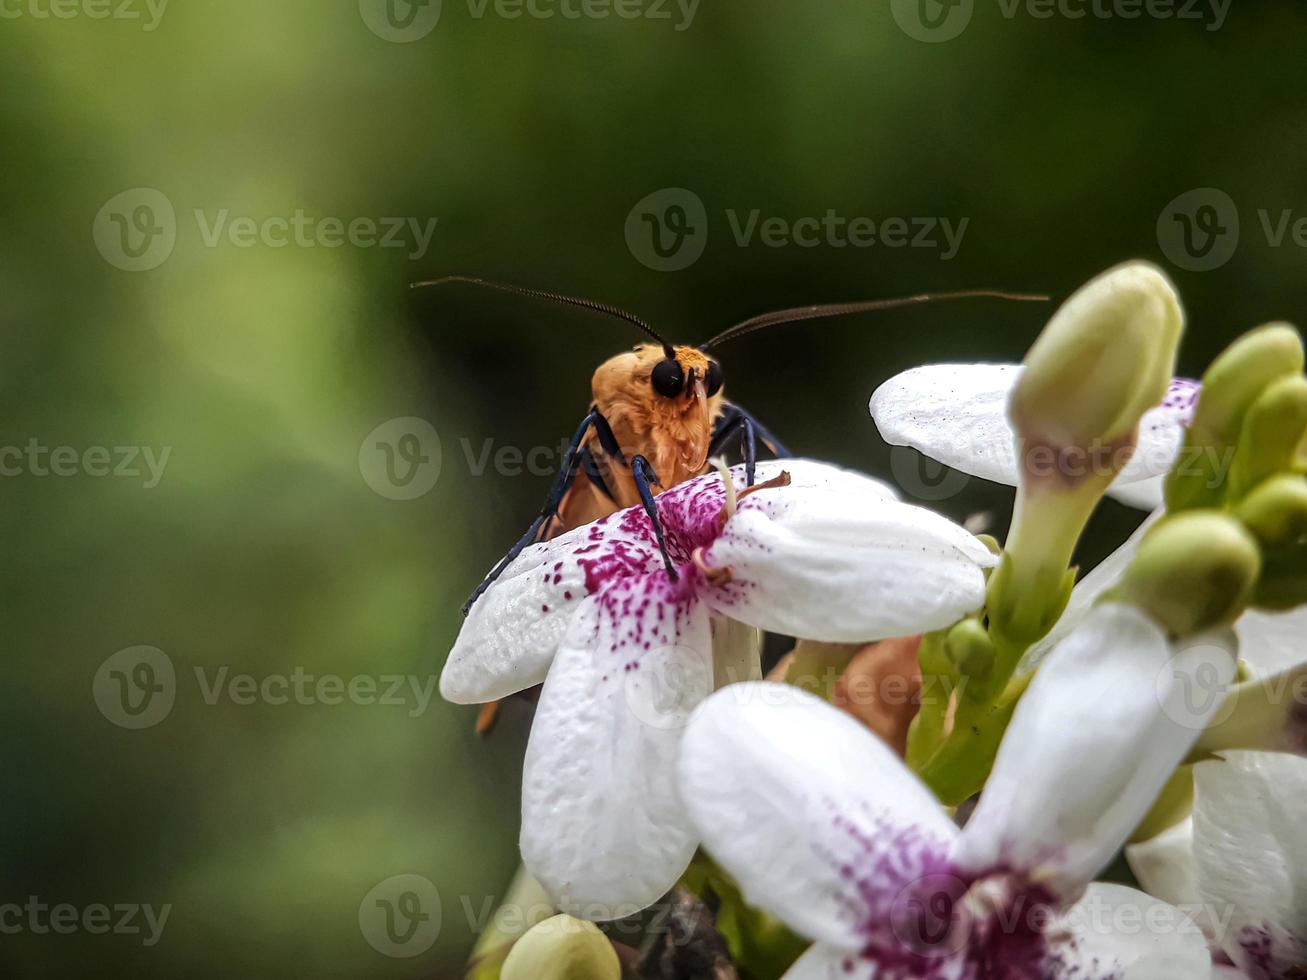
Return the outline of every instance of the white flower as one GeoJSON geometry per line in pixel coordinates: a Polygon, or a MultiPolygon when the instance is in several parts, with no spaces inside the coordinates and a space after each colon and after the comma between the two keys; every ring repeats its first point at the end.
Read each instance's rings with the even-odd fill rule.
{"type": "MultiPolygon", "coordinates": [[[[1223,951],[1252,980],[1290,980],[1307,968],[1307,823],[1301,816],[1307,793],[1307,758],[1281,752],[1227,751],[1220,757],[1194,766],[1194,815],[1150,840],[1126,848],[1127,858],[1139,881],[1150,893],[1173,904],[1195,908],[1212,944],[1223,951]]],[[[1274,684],[1281,697],[1290,700],[1289,718],[1304,707],[1302,684],[1275,683],[1276,679],[1299,675],[1307,658],[1307,606],[1284,614],[1246,613],[1237,624],[1245,666],[1250,675],[1274,684]]],[[[1299,715],[1298,749],[1307,752],[1307,719],[1299,715]]]]}
{"type": "MultiPolygon", "coordinates": [[[[963,473],[1016,487],[1019,479],[1016,435],[1008,416],[1009,399],[1024,366],[1016,364],[940,364],[914,368],[885,381],[872,396],[869,409],[884,440],[891,445],[908,446],[963,473]]],[[[1131,506],[1150,509],[1161,504],[1163,478],[1175,461],[1200,388],[1197,382],[1176,378],[1164,402],[1145,413],[1140,422],[1138,444],[1108,493],[1131,506]]],[[[1075,465],[1074,459],[1058,465],[1075,465]]],[[[1096,465],[1088,458],[1083,465],[1096,465]]]]}
{"type": "Polygon", "coordinates": [[[677,798],[674,767],[684,725],[692,708],[725,679],[714,671],[714,641],[738,633],[731,621],[816,641],[861,642],[943,628],[983,604],[984,571],[995,559],[978,540],[937,514],[898,502],[884,484],[820,463],[791,460],[761,464],[757,479],[764,484],[788,472],[791,484],[742,493],[735,513],[726,519],[727,488],[715,473],[671,488],[656,499],[676,579],[667,576],[647,514],[635,507],[526,549],[472,608],[442,673],[441,693],[449,701],[471,703],[495,699],[544,682],[527,749],[523,783],[521,848],[525,864],[561,907],[582,918],[618,918],[656,901],[682,874],[699,842],[677,798]]]}
{"type": "Polygon", "coordinates": [[[982,980],[1101,980],[1108,977],[1144,980],[1191,980],[1209,975],[1210,961],[1201,930],[1180,911],[1128,888],[1088,883],[1111,860],[1188,750],[1211,708],[1187,703],[1188,683],[1207,664],[1233,674],[1232,638],[1221,634],[1174,652],[1159,626],[1130,606],[1098,606],[1048,659],[1018,706],[979,804],[960,832],[928,791],[884,744],[846,715],[808,694],[778,685],[744,684],[721,690],[698,709],[686,733],[680,764],[681,794],[709,852],[740,881],[747,897],[817,943],[788,973],[789,980],[982,980]],[[1208,656],[1211,645],[1221,648],[1223,660],[1208,656]]]}

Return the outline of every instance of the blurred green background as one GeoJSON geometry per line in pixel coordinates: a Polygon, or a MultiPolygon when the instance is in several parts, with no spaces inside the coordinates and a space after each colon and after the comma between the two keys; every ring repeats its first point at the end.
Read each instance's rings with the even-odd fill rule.
{"type": "MultiPolygon", "coordinates": [[[[965,31],[941,44],[912,38],[885,2],[713,2],[658,17],[509,17],[465,0],[446,0],[433,31],[413,38],[433,9],[396,7],[388,29],[381,0],[174,2],[156,20],[142,0],[69,0],[72,17],[49,17],[49,0],[4,0],[0,29],[0,128],[4,142],[0,248],[3,492],[0,903],[105,904],[172,906],[162,935],[41,930],[27,910],[0,917],[0,972],[10,976],[453,977],[515,868],[516,796],[529,704],[511,703],[492,739],[472,735],[473,711],[399,691],[400,703],[296,703],[212,686],[235,675],[434,679],[459,626],[459,603],[539,507],[559,445],[586,409],[593,366],[639,338],[623,324],[459,287],[414,294],[409,281],[459,271],[614,301],[689,342],[773,307],[979,286],[1065,293],[1110,264],[1139,255],[1168,265],[1191,315],[1182,368],[1194,374],[1239,331],[1273,317],[1295,318],[1307,300],[1303,247],[1269,240],[1258,210],[1307,218],[1307,101],[1292,72],[1307,33],[1307,8],[1292,2],[1239,3],[1218,26],[1205,4],[1198,19],[1041,17],[978,0],[965,31]],[[832,209],[843,217],[969,220],[954,257],[934,247],[738,244],[728,215],[819,219],[832,209]],[[443,910],[435,943],[406,959],[379,953],[359,910],[394,875],[421,875],[439,888],[443,910]],[[1213,270],[1185,271],[1157,233],[1174,198],[1197,187],[1224,191],[1240,218],[1239,246],[1213,270]],[[678,271],[658,271],[625,231],[636,203],[668,187],[692,191],[707,212],[703,255],[678,271]],[[330,222],[279,248],[282,233],[205,237],[219,220],[290,218],[438,218],[426,253],[408,230],[401,249],[342,244],[330,222]],[[170,711],[142,729],[112,699],[138,674],[110,656],[145,645],[176,671],[170,711]],[[175,210],[175,248],[157,263],[169,237],[159,195],[175,210]],[[152,487],[143,451],[167,463],[152,487]],[[513,461],[538,446],[532,473],[513,461]]],[[[898,479],[954,518],[989,509],[1002,526],[1012,493],[978,481],[946,485],[879,442],[864,406],[879,381],[924,360],[1019,359],[1050,308],[978,301],[778,329],[722,348],[728,391],[802,452],[898,479]]],[[[1101,557],[1139,516],[1111,503],[1096,517],[1085,560],[1101,557]]],[[[1207,194],[1194,211],[1219,217],[1229,233],[1228,204],[1207,194]]]]}

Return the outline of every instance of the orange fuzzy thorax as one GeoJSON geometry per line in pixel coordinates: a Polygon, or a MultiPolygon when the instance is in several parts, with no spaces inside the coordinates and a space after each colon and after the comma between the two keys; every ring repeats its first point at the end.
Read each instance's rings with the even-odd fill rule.
{"type": "MultiPolygon", "coordinates": [[[[673,398],[662,397],[652,389],[650,378],[653,367],[666,357],[659,345],[641,345],[632,351],[617,355],[600,365],[593,376],[592,387],[594,403],[607,418],[622,449],[628,458],[638,453],[645,456],[655,468],[664,489],[703,473],[714,424],[722,409],[723,397],[721,391],[701,403],[692,391],[673,398]]],[[[711,361],[704,353],[693,347],[681,346],[674,351],[687,379],[694,370],[696,378],[703,379],[711,361]]]]}

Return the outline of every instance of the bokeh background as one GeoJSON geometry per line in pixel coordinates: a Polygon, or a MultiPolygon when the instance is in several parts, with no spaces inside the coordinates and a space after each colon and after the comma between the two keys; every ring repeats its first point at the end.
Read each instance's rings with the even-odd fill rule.
{"type": "MultiPolygon", "coordinates": [[[[353,0],[172,2],[157,20],[142,0],[79,0],[52,17],[48,0],[4,0],[0,42],[3,219],[0,223],[0,423],[4,456],[0,706],[0,903],[170,905],[163,935],[41,931],[24,912],[0,921],[0,972],[8,976],[454,977],[516,867],[517,785],[530,705],[510,704],[493,738],[472,735],[473,712],[404,690],[401,704],[295,703],[210,688],[237,675],[435,678],[459,625],[459,603],[539,507],[561,440],[585,412],[592,367],[639,338],[620,323],[460,287],[412,293],[410,281],[458,271],[614,301],[690,342],[755,313],[795,304],[983,286],[1065,293],[1125,257],[1152,257],[1176,276],[1191,316],[1181,367],[1194,374],[1237,333],[1269,318],[1299,318],[1307,297],[1304,240],[1265,232],[1307,216],[1307,100],[1297,79],[1307,8],[1287,1],[1186,7],[1195,18],[1039,16],[989,0],[926,11],[971,20],[950,40],[912,37],[912,4],[840,0],[666,5],[667,18],[520,16],[449,0],[429,33],[431,9],[353,0]],[[731,222],[760,218],[966,219],[965,237],[951,259],[940,248],[738,243],[731,222]],[[204,235],[218,219],[294,217],[438,219],[428,248],[334,247],[204,235]],[[359,918],[371,889],[396,875],[420,875],[438,887],[443,914],[434,944],[408,959],[377,952],[359,918]],[[145,645],[175,669],[170,711],[138,730],[113,706],[115,653],[145,645]],[[683,269],[659,271],[641,216],[690,199],[704,205],[683,269]],[[61,477],[27,454],[31,443],[77,451],[61,477]],[[98,446],[134,474],[100,476],[98,446]],[[174,210],[175,243],[168,249],[161,195],[174,210]],[[167,463],[156,482],[145,469],[145,449],[167,463]],[[1184,220],[1211,240],[1176,239],[1184,220]],[[529,472],[514,460],[540,446],[529,472]]],[[[1012,492],[978,481],[951,482],[880,443],[864,407],[879,381],[924,360],[1019,359],[1050,308],[977,301],[778,329],[722,348],[728,391],[801,451],[891,478],[955,518],[986,511],[1001,530],[1012,492]]],[[[1131,528],[1139,515],[1107,503],[1083,549],[1093,563],[1131,528]]]]}

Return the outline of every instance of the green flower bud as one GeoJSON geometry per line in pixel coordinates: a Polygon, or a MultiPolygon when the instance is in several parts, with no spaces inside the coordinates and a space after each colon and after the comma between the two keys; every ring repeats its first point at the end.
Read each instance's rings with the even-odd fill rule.
{"type": "Polygon", "coordinates": [[[1258,609],[1287,610],[1307,603],[1307,476],[1299,474],[1281,474],[1262,483],[1239,504],[1236,513],[1262,545],[1263,566],[1253,603],[1258,609]]]}
{"type": "Polygon", "coordinates": [[[1295,464],[1299,446],[1307,430],[1307,376],[1293,375],[1275,381],[1265,389],[1248,410],[1243,422],[1230,478],[1230,492],[1237,499],[1267,478],[1281,471],[1291,470],[1295,464]]]}
{"type": "Polygon", "coordinates": [[[1292,548],[1270,552],[1263,557],[1263,573],[1256,590],[1252,604],[1260,609],[1272,611],[1287,611],[1307,604],[1307,546],[1300,545],[1292,548]]]}
{"type": "Polygon", "coordinates": [[[948,633],[945,640],[945,652],[956,669],[956,673],[965,685],[964,692],[967,697],[976,700],[988,700],[994,693],[989,682],[993,675],[995,659],[995,648],[987,630],[977,619],[966,619],[955,625],[948,633]]]}
{"type": "Polygon", "coordinates": [[[500,980],[621,980],[621,966],[611,943],[594,924],[560,914],[541,922],[526,933],[515,943],[503,965],[500,980]]]}
{"type": "Polygon", "coordinates": [[[1238,520],[1220,511],[1202,510],[1173,515],[1159,522],[1143,539],[1114,596],[1139,607],[1174,636],[1185,637],[1233,623],[1250,602],[1261,566],[1261,555],[1256,541],[1238,520]]]}
{"type": "Polygon", "coordinates": [[[1263,482],[1242,500],[1236,509],[1237,515],[1265,548],[1272,549],[1289,547],[1301,541],[1307,533],[1307,476],[1295,474],[1281,474],[1263,482]]]}
{"type": "Polygon", "coordinates": [[[1166,501],[1169,512],[1218,505],[1224,498],[1223,468],[1234,453],[1248,411],[1267,387],[1279,379],[1301,374],[1304,366],[1303,343],[1296,330],[1287,324],[1271,324],[1252,331],[1236,341],[1213,362],[1203,378],[1203,388],[1179,458],[1185,465],[1177,466],[1167,478],[1166,501]]]}
{"type": "Polygon", "coordinates": [[[1110,270],[1078,290],[1054,315],[1026,356],[1025,368],[1011,396],[1008,412],[1025,450],[1038,447],[1069,448],[1110,452],[1118,446],[1132,444],[1141,415],[1164,399],[1174,373],[1175,354],[1184,323],[1177,294],[1167,277],[1155,266],[1135,261],[1110,270]]]}
{"type": "Polygon", "coordinates": [[[1024,649],[1045,634],[1063,610],[1075,575],[1067,571],[1077,542],[1094,508],[1126,462],[1136,442],[1140,416],[1163,400],[1171,382],[1183,318],[1178,298],[1167,276],[1149,264],[1135,261],[1112,269],[1084,286],[1059,309],[1028,353],[1024,370],[1009,400],[1009,414],[1017,434],[1022,479],[1002,564],[989,578],[987,602],[992,634],[1001,647],[998,682],[1009,676],[1024,649]]]}

